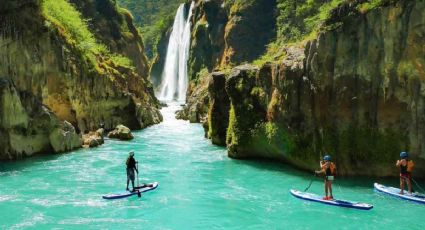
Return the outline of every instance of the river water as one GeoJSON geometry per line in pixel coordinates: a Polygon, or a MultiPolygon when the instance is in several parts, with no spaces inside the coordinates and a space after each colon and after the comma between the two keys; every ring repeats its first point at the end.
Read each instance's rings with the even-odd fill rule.
{"type": "MultiPolygon", "coordinates": [[[[227,157],[225,148],[214,146],[204,137],[202,126],[174,119],[174,113],[178,106],[176,103],[162,110],[165,119],[163,123],[135,133],[135,139],[129,142],[107,140],[103,146],[92,149],[83,149],[66,154],[34,157],[26,160],[10,163],[0,163],[0,229],[262,229],[424,229],[425,206],[394,198],[374,192],[372,187],[374,179],[340,178],[334,182],[334,197],[359,201],[374,204],[374,209],[367,211],[355,210],[302,201],[289,195],[289,189],[293,188],[303,190],[313,177],[309,174],[279,163],[231,160],[227,157]],[[158,189],[143,194],[141,198],[134,197],[112,201],[102,200],[102,195],[125,189],[125,161],[129,150],[135,150],[135,156],[139,163],[141,183],[159,181],[158,189]]],[[[323,194],[323,181],[316,179],[308,192],[323,194]]],[[[397,181],[379,179],[382,183],[397,185],[397,181]]]]}

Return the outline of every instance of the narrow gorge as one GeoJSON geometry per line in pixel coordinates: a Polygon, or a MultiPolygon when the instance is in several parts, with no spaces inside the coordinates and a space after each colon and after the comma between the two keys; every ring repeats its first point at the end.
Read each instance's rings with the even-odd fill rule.
{"type": "Polygon", "coordinates": [[[1,0],[0,8],[0,229],[336,229],[423,229],[425,191],[425,0],[1,0]]]}

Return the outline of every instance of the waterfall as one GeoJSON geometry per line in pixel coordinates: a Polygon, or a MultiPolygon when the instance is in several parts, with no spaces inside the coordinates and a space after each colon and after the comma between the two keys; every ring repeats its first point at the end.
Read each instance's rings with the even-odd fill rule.
{"type": "Polygon", "coordinates": [[[190,40],[190,32],[191,26],[190,19],[192,15],[192,11],[195,3],[192,1],[187,19],[185,16],[185,4],[181,4],[178,9],[175,17],[172,32],[170,36],[165,62],[158,99],[166,101],[176,100],[183,101],[186,99],[186,93],[188,85],[188,81],[187,64],[189,56],[190,40]]]}

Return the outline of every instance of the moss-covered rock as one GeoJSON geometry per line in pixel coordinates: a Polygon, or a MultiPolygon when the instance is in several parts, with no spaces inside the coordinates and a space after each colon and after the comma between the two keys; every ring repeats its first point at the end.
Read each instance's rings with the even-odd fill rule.
{"type": "Polygon", "coordinates": [[[221,7],[222,1],[198,1],[194,10],[192,26],[192,35],[190,53],[188,64],[189,77],[191,81],[198,81],[202,77],[199,73],[206,69],[210,72],[220,64],[225,45],[224,40],[224,29],[228,19],[226,11],[221,7]]]}
{"type": "Polygon", "coordinates": [[[101,42],[107,45],[109,50],[113,53],[119,54],[129,58],[136,69],[136,72],[143,78],[147,79],[149,75],[149,67],[147,59],[144,53],[144,48],[142,39],[133,23],[133,17],[127,9],[119,8],[110,0],[70,0],[82,14],[83,17],[90,20],[89,27],[91,31],[95,31],[94,36],[101,42]]]}
{"type": "Polygon", "coordinates": [[[1,136],[0,145],[0,160],[8,160],[19,159],[30,156],[37,153],[58,152],[68,151],[76,148],[81,147],[81,141],[79,136],[75,131],[74,127],[69,123],[59,121],[55,115],[38,100],[35,96],[28,92],[19,92],[15,87],[11,81],[4,78],[0,78],[0,132],[1,136]]]}
{"type": "Polygon", "coordinates": [[[266,51],[266,47],[276,35],[276,19],[275,14],[276,4],[276,0],[259,0],[241,1],[237,0],[231,7],[228,21],[226,25],[224,34],[225,48],[221,61],[222,65],[240,64],[243,62],[250,62],[258,58],[266,51]]]}
{"type": "Polygon", "coordinates": [[[212,141],[213,144],[219,145],[226,146],[226,133],[228,125],[229,117],[230,102],[225,90],[226,75],[222,72],[216,72],[211,75],[208,87],[209,96],[210,100],[208,114],[208,136],[212,141]]]}

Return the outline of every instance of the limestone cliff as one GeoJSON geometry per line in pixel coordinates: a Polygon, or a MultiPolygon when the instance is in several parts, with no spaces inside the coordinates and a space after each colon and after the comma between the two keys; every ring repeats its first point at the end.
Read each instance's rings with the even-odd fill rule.
{"type": "Polygon", "coordinates": [[[225,44],[224,41],[224,29],[228,19],[226,11],[221,7],[222,1],[198,1],[195,7],[192,20],[192,36],[189,61],[188,60],[189,77],[191,81],[195,81],[199,79],[201,70],[205,69],[211,72],[215,67],[219,66],[223,53],[225,44]]]}
{"type": "Polygon", "coordinates": [[[275,14],[276,0],[234,1],[225,1],[221,0],[207,1],[198,0],[194,12],[192,27],[192,37],[189,64],[189,76],[192,81],[196,81],[200,77],[199,73],[205,69],[210,72],[215,69],[238,65],[246,62],[250,62],[260,57],[265,51],[268,45],[276,35],[276,19],[275,14]]]}
{"type": "MultiPolygon", "coordinates": [[[[241,158],[263,157],[285,161],[301,168],[311,170],[317,167],[320,157],[327,153],[332,155],[337,163],[340,174],[351,175],[397,175],[397,170],[393,165],[400,151],[405,149],[411,153],[411,157],[417,164],[415,176],[421,177],[425,176],[424,120],[424,103],[425,95],[423,91],[425,75],[425,1],[387,1],[379,7],[364,12],[359,6],[365,1],[348,1],[334,9],[320,31],[317,37],[307,42],[294,43],[284,47],[284,59],[258,67],[249,65],[238,67],[226,74],[225,89],[230,102],[230,109],[226,110],[227,102],[209,104],[209,123],[208,132],[211,138],[221,140],[225,138],[230,157],[241,158]],[[224,135],[222,131],[223,119],[218,119],[229,117],[227,130],[224,135]]],[[[209,95],[211,101],[219,99],[220,86],[217,90],[209,95]]]]}
{"type": "Polygon", "coordinates": [[[102,122],[107,130],[121,123],[131,128],[136,129],[160,122],[162,118],[151,86],[147,79],[147,63],[142,53],[143,47],[140,37],[131,25],[131,17],[125,13],[119,13],[109,1],[73,1],[76,5],[70,4],[66,1],[6,0],[0,6],[0,75],[2,79],[0,117],[1,122],[0,129],[2,136],[0,146],[0,159],[13,159],[42,152],[60,152],[81,146],[79,139],[77,144],[75,136],[79,131],[84,132],[97,129],[102,122]],[[100,2],[109,6],[109,10],[115,15],[107,24],[101,8],[90,8],[100,2]],[[78,6],[89,11],[81,13],[77,12],[78,6]],[[83,22],[89,21],[93,24],[87,28],[83,22]],[[56,140],[55,136],[62,136],[61,144],[56,140]],[[89,12],[96,12],[96,16],[92,19],[89,12]],[[69,17],[70,21],[58,16],[69,17]],[[121,25],[115,28],[110,24],[121,25]],[[55,15],[58,11],[65,13],[55,15]],[[116,36],[111,41],[111,36],[116,36]]]}

